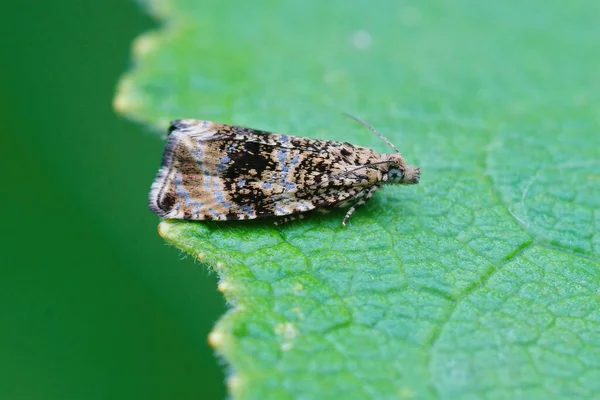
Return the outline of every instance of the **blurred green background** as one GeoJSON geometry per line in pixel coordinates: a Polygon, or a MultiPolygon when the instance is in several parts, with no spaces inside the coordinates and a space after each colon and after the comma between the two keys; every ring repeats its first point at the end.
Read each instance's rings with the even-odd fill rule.
{"type": "Polygon", "coordinates": [[[156,26],[133,0],[104,0],[100,2],[65,0],[47,2],[4,2],[0,7],[2,56],[0,86],[3,101],[0,113],[4,183],[2,194],[3,226],[0,277],[0,399],[209,399],[225,397],[223,370],[205,340],[211,328],[226,307],[216,288],[216,277],[199,264],[166,246],[156,232],[158,220],[146,207],[147,192],[160,162],[163,143],[157,135],[114,114],[112,104],[116,82],[130,64],[130,45],[135,36],[156,26]]]}

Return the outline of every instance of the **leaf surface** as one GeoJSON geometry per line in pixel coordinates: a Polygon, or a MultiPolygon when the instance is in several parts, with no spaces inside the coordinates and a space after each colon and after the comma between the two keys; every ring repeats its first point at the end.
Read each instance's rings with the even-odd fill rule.
{"type": "Polygon", "coordinates": [[[537,0],[524,3],[486,2],[306,1],[198,2],[186,0],[147,0],[147,7],[164,23],[161,29],[141,36],[134,45],[135,66],[121,81],[114,106],[123,114],[162,129],[174,118],[198,118],[311,137],[347,141],[389,152],[377,137],[339,114],[343,110],[365,118],[400,148],[408,162],[422,166],[422,183],[413,187],[387,187],[353,215],[347,228],[341,227],[342,211],[276,227],[269,222],[219,223],[160,222],[159,232],[169,242],[215,269],[221,278],[219,288],[232,306],[208,339],[231,367],[228,390],[237,399],[336,398],[592,398],[600,396],[600,132],[598,113],[600,106],[600,23],[600,3],[591,1],[572,3],[537,0]]]}

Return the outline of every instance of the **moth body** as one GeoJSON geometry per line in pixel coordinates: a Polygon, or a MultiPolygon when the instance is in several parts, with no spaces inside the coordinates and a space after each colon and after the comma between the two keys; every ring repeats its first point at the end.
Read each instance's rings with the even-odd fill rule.
{"type": "Polygon", "coordinates": [[[344,224],[356,208],[368,200],[380,186],[391,184],[414,184],[419,182],[420,168],[407,165],[400,153],[380,154],[371,149],[342,142],[312,139],[273,133],[242,127],[200,120],[186,119],[173,121],[163,156],[162,164],[150,191],[149,204],[152,211],[163,218],[194,220],[240,220],[270,217],[293,217],[311,210],[341,207],[351,207],[344,220],[344,224]]]}

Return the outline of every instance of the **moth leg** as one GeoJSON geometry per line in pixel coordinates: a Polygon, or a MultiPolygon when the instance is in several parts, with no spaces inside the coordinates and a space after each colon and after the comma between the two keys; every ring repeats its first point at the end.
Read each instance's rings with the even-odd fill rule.
{"type": "Polygon", "coordinates": [[[275,221],[274,222],[275,225],[282,225],[289,222],[300,219],[302,219],[304,218],[304,214],[292,214],[294,215],[289,215],[279,219],[275,221]]]}
{"type": "Polygon", "coordinates": [[[370,188],[366,190],[365,195],[364,193],[361,197],[359,193],[360,199],[349,209],[344,218],[342,224],[345,227],[350,217],[354,212],[357,208],[366,203],[374,194],[379,188],[379,186],[375,185],[370,188]]]}

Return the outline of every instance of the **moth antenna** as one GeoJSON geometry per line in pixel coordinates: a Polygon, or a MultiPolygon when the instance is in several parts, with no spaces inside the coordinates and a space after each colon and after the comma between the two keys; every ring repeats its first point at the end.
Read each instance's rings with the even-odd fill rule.
{"type": "Polygon", "coordinates": [[[389,146],[397,153],[400,153],[400,151],[384,136],[373,127],[367,123],[363,120],[348,113],[344,112],[343,114],[361,124],[366,127],[377,135],[389,146]]]}

